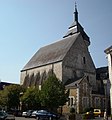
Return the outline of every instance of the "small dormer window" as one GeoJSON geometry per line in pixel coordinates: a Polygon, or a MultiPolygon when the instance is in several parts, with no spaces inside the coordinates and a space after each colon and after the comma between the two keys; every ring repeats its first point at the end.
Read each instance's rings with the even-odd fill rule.
{"type": "Polygon", "coordinates": [[[83,63],[86,64],[86,60],[84,56],[83,59],[83,63]]]}
{"type": "Polygon", "coordinates": [[[87,76],[87,80],[89,81],[89,76],[87,76]]]}

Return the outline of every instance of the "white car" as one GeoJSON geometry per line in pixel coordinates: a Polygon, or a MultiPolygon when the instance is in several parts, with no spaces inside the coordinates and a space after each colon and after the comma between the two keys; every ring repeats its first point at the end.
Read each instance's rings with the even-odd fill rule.
{"type": "Polygon", "coordinates": [[[32,112],[31,117],[37,118],[36,117],[36,113],[39,111],[37,110],[36,110],[32,112]]]}
{"type": "Polygon", "coordinates": [[[22,116],[25,117],[27,116],[27,111],[23,111],[25,112],[22,112],[22,116]]]}

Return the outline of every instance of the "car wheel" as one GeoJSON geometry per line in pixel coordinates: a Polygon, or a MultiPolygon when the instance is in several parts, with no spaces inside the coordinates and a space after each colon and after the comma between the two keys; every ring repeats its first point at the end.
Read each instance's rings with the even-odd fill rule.
{"type": "Polygon", "coordinates": [[[52,120],[52,117],[49,117],[49,120],[52,120]]]}
{"type": "Polygon", "coordinates": [[[36,120],[39,120],[39,117],[37,115],[36,120]]]}

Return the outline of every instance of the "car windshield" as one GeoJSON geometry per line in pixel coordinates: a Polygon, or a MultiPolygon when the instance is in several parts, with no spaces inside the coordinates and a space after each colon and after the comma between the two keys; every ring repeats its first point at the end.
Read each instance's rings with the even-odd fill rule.
{"type": "Polygon", "coordinates": [[[3,112],[0,112],[0,116],[3,116],[4,115],[3,112]]]}
{"type": "Polygon", "coordinates": [[[48,113],[48,111],[44,110],[40,110],[37,112],[42,113],[48,113]]]}
{"type": "Polygon", "coordinates": [[[5,116],[7,114],[5,112],[1,111],[0,112],[0,116],[5,116]]]}

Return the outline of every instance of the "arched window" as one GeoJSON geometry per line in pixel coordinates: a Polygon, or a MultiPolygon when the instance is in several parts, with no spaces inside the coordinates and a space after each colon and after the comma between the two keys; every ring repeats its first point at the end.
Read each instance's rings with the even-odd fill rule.
{"type": "Polygon", "coordinates": [[[100,98],[99,97],[95,97],[95,106],[96,108],[100,107],[100,98]]]}
{"type": "Polygon", "coordinates": [[[82,105],[83,109],[90,107],[89,106],[89,98],[87,97],[83,97],[82,100],[82,105]]]}
{"type": "Polygon", "coordinates": [[[34,85],[34,73],[30,76],[30,80],[29,87],[34,85]]]}
{"type": "Polygon", "coordinates": [[[76,100],[74,96],[69,96],[68,105],[69,106],[71,107],[74,106],[74,105],[76,101],[74,100],[76,100]]]}
{"type": "Polygon", "coordinates": [[[40,72],[38,72],[35,76],[35,86],[39,86],[40,76],[40,72]]]}
{"type": "Polygon", "coordinates": [[[83,59],[83,64],[86,64],[86,60],[84,56],[83,59]]]}

